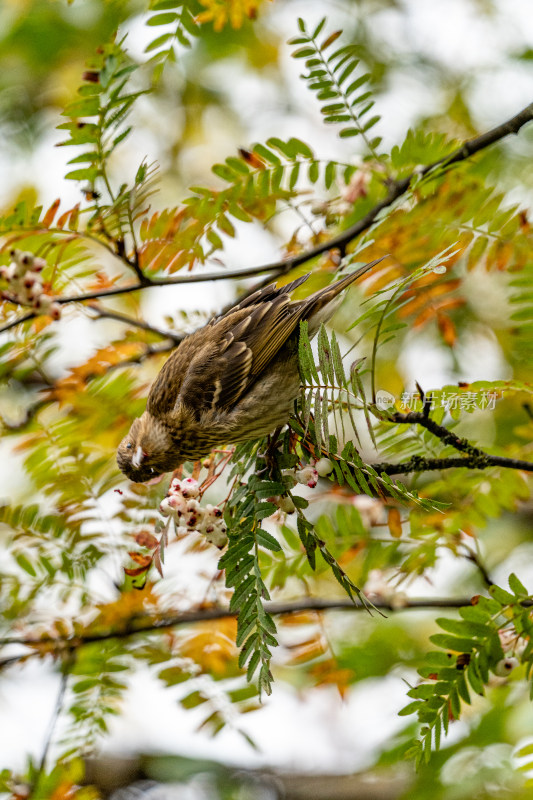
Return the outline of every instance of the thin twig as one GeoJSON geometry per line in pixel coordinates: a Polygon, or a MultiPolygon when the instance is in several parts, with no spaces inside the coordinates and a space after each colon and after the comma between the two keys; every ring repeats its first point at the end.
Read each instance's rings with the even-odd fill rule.
{"type": "Polygon", "coordinates": [[[37,793],[41,779],[46,770],[46,762],[50,747],[52,742],[56,724],[62,709],[67,686],[68,682],[69,672],[64,663],[64,669],[61,676],[60,685],[56,702],[49,725],[42,756],[34,784],[34,788],[37,793]]]}
{"type": "Polygon", "coordinates": [[[474,564],[478,570],[485,585],[489,589],[495,584],[479,555],[475,550],[464,544],[463,546],[466,553],[466,558],[474,564]]]}
{"type": "Polygon", "coordinates": [[[164,338],[170,339],[177,344],[183,340],[184,336],[173,331],[162,329],[153,325],[118,312],[107,309],[103,309],[95,304],[90,304],[90,309],[100,318],[106,318],[118,321],[141,329],[150,332],[154,333],[164,338]]]}
{"type": "Polygon", "coordinates": [[[36,314],[32,312],[25,313],[26,314],[11,320],[0,327],[0,333],[8,330],[22,323],[31,319],[35,318],[36,314]]]}

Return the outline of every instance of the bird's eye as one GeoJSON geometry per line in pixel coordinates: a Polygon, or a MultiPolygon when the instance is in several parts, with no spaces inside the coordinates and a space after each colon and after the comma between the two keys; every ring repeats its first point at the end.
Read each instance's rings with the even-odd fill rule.
{"type": "Polygon", "coordinates": [[[155,469],[154,468],[150,468],[150,472],[153,474],[155,473],[155,469]]]}
{"type": "Polygon", "coordinates": [[[126,446],[127,449],[132,449],[133,446],[131,442],[128,442],[126,446]]]}

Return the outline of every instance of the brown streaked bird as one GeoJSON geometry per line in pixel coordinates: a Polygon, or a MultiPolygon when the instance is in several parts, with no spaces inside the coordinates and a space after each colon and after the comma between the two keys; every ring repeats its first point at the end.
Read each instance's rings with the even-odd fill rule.
{"type": "Polygon", "coordinates": [[[298,362],[299,322],[308,319],[310,336],[315,335],[321,324],[331,317],[341,300],[342,291],[378,263],[379,259],[363,266],[340,280],[302,300],[290,300],[289,293],[308,279],[309,274],[278,288],[270,285],[254,293],[220,317],[216,318],[181,342],[165,363],[150,390],[145,413],[134,421],[128,434],[118,446],[117,461],[120,468],[131,481],[142,482],[176,468],[186,460],[194,461],[204,457],[215,447],[225,442],[237,442],[264,436],[287,422],[300,389],[298,362]]]}

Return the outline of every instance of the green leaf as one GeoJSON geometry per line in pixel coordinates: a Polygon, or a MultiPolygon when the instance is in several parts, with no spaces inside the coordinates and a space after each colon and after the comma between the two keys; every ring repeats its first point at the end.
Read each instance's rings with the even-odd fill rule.
{"type": "Polygon", "coordinates": [[[19,553],[15,555],[15,560],[20,567],[26,572],[33,577],[37,577],[37,574],[34,567],[27,557],[23,553],[19,553]]]}
{"type": "Polygon", "coordinates": [[[475,640],[465,637],[458,637],[445,634],[433,634],[430,638],[431,642],[444,649],[450,650],[462,653],[469,653],[473,651],[475,647],[475,640]]]}
{"type": "Polygon", "coordinates": [[[178,20],[178,13],[164,13],[156,14],[148,18],[146,22],[147,26],[158,26],[170,24],[178,20]]]}
{"type": "Polygon", "coordinates": [[[278,552],[282,550],[281,546],[277,540],[269,533],[263,529],[260,528],[256,530],[256,539],[258,544],[272,551],[278,552]]]}
{"type": "Polygon", "coordinates": [[[489,592],[493,598],[503,605],[512,605],[515,601],[515,596],[511,594],[505,590],[495,585],[493,585],[489,588],[489,592]]]}
{"type": "Polygon", "coordinates": [[[526,588],[520,581],[514,573],[509,574],[508,582],[512,592],[518,597],[528,597],[529,594],[526,588]]]}

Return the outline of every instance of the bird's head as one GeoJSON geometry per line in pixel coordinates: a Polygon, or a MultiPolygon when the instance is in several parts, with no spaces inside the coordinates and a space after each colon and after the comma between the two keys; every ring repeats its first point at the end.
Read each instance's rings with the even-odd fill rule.
{"type": "Polygon", "coordinates": [[[135,482],[144,482],[176,467],[177,465],[175,455],[172,451],[173,443],[167,428],[162,423],[146,411],[140,418],[136,418],[132,424],[129,432],[120,443],[117,452],[117,463],[122,472],[131,480],[135,482]]]}

